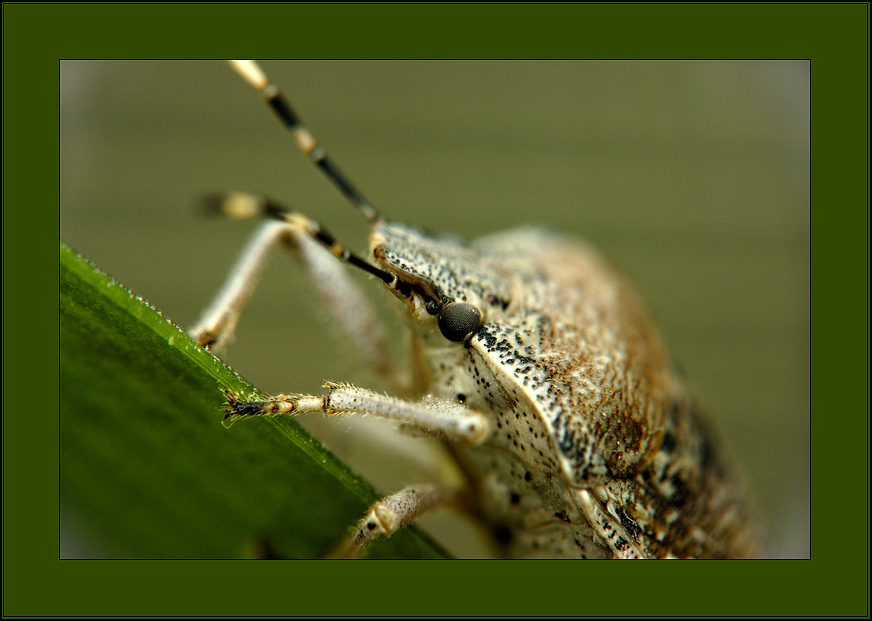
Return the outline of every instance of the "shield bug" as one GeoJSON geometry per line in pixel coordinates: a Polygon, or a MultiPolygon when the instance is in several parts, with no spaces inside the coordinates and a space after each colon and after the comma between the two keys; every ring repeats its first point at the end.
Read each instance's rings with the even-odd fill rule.
{"type": "Polygon", "coordinates": [[[267,221],[244,251],[224,287],[191,334],[204,346],[218,349],[232,333],[268,250],[279,243],[291,247],[327,300],[334,321],[399,397],[340,382],[327,382],[325,394],[281,394],[256,402],[227,394],[227,421],[252,417],[314,413],[379,417],[442,440],[464,476],[460,487],[426,481],[391,494],[372,506],[339,553],[357,556],[373,538],[387,536],[435,507],[453,505],[485,524],[497,555],[506,557],[587,558],[745,557],[755,555],[744,498],[649,316],[627,283],[593,249],[571,238],[532,228],[497,233],[468,243],[455,235],[433,235],[383,217],[320,147],[281,92],[252,61],[234,61],[233,68],[263,95],[299,147],[369,223],[369,249],[364,256],[355,255],[313,220],[264,197],[233,193],[207,197],[209,209],[236,218],[265,217],[267,221]],[[406,310],[411,330],[410,364],[401,366],[392,360],[367,300],[347,276],[343,263],[367,272],[384,286],[406,310]]]}

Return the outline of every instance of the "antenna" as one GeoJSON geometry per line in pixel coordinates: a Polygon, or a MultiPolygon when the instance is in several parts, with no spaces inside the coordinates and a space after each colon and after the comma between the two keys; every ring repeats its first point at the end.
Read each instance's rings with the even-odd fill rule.
{"type": "Polygon", "coordinates": [[[205,195],[200,199],[207,213],[219,214],[236,219],[243,219],[260,216],[284,222],[305,233],[323,246],[340,260],[374,275],[387,284],[391,284],[397,279],[394,275],[368,263],[337,241],[317,222],[306,216],[292,210],[267,197],[239,192],[231,192],[205,195]]]}
{"type": "Polygon", "coordinates": [[[250,84],[263,94],[266,101],[276,115],[291,133],[298,147],[366,218],[372,224],[382,219],[381,215],[366,199],[331,160],[327,154],[317,143],[287,100],[278,88],[270,82],[266,75],[257,63],[251,60],[230,60],[231,67],[250,84]]]}

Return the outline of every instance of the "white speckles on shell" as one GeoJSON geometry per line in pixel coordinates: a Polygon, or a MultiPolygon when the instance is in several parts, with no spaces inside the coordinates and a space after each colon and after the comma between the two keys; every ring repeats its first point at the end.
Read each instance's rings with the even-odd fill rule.
{"type": "Polygon", "coordinates": [[[741,525],[731,512],[736,494],[705,491],[705,485],[724,486],[717,461],[707,459],[708,446],[699,428],[687,422],[684,411],[673,421],[672,408],[683,393],[658,334],[629,288],[591,249],[561,237],[527,229],[487,237],[468,245],[449,238],[431,237],[399,224],[377,223],[372,236],[373,257],[406,285],[395,292],[408,302],[416,332],[417,368],[426,369],[426,389],[447,402],[458,402],[489,417],[492,433],[480,446],[454,444],[449,447],[471,483],[479,516],[493,529],[494,539],[506,556],[588,558],[611,556],[719,556],[730,550],[741,555],[741,525]],[[424,302],[442,304],[451,299],[473,303],[482,313],[482,327],[464,343],[449,343],[440,333],[424,302]]]}
{"type": "Polygon", "coordinates": [[[507,309],[485,309],[485,323],[466,348],[449,346],[425,328],[420,328],[425,358],[430,366],[434,392],[446,399],[462,397],[467,406],[490,414],[494,432],[485,445],[474,450],[455,449],[469,471],[483,473],[477,482],[480,500],[491,522],[504,525],[501,534],[515,553],[535,556],[541,548],[556,556],[600,556],[607,542],[591,540],[593,533],[585,517],[572,511],[579,511],[578,488],[599,485],[645,459],[652,424],[661,414],[661,403],[647,399],[658,394],[659,373],[666,373],[668,362],[658,340],[645,334],[651,330],[633,298],[591,251],[557,238],[535,234],[533,238],[508,236],[503,240],[492,236],[479,261],[468,261],[466,247],[445,268],[446,260],[419,268],[419,273],[436,278],[433,285],[462,299],[482,297],[498,282],[484,257],[501,266],[511,291],[507,309]],[[638,331],[627,333],[627,323],[639,322],[638,331]],[[541,527],[530,527],[529,519],[541,520],[541,527]],[[563,532],[559,538],[543,533],[563,532]],[[505,256],[498,250],[505,245],[505,256]]]}
{"type": "Polygon", "coordinates": [[[438,238],[426,235],[410,227],[395,223],[379,222],[372,234],[373,252],[378,261],[391,272],[399,272],[404,278],[417,283],[426,283],[425,289],[434,284],[436,290],[426,292],[436,297],[438,302],[443,298],[467,302],[486,312],[488,295],[501,299],[509,299],[510,289],[504,277],[477,254],[456,237],[444,236],[438,238]]]}

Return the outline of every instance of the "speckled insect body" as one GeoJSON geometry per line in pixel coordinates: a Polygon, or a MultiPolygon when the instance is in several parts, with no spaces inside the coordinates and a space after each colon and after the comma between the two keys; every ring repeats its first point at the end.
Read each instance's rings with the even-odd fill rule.
{"type": "Polygon", "coordinates": [[[232,329],[265,248],[278,240],[298,249],[313,279],[334,296],[329,303],[338,323],[387,379],[418,398],[391,397],[347,384],[328,383],[326,395],[282,395],[251,403],[228,394],[229,418],[310,412],[375,415],[441,438],[466,478],[462,490],[431,483],[411,486],[375,503],[341,553],[354,556],[374,537],[387,536],[434,506],[455,506],[487,525],[497,555],[518,558],[588,558],[741,557],[755,554],[743,498],[648,316],[628,286],[592,249],[574,240],[531,228],[492,235],[469,243],[452,236],[438,237],[383,219],[327,159],[278,92],[254,64],[240,64],[236,68],[267,97],[303,150],[368,218],[371,227],[369,256],[362,260],[337,243],[314,222],[263,199],[224,196],[213,201],[223,212],[249,216],[261,212],[274,220],[246,253],[214,306],[194,332],[203,345],[212,345],[232,329]],[[375,324],[353,286],[341,280],[338,258],[371,272],[405,305],[413,329],[411,372],[403,378],[385,357],[377,330],[360,329],[375,324]]]}

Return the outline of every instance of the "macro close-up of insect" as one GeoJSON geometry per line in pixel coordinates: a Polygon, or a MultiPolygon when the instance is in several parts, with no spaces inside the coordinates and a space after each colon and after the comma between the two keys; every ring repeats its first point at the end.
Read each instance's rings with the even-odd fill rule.
{"type": "MultiPolygon", "coordinates": [[[[375,482],[383,497],[323,555],[365,556],[367,544],[420,520],[425,528],[445,507],[465,516],[462,524],[433,522],[438,539],[460,530],[460,542],[445,544],[458,555],[516,558],[739,558],[806,555],[808,438],[806,310],[801,307],[807,246],[802,193],[804,141],[789,122],[758,138],[784,91],[761,103],[754,88],[767,80],[802,91],[803,66],[683,63],[389,63],[378,65],[302,63],[313,82],[383,75],[422,110],[420,119],[382,117],[350,150],[351,165],[337,146],[343,123],[327,139],[318,113],[357,105],[361,119],[394,94],[348,88],[346,97],[303,105],[283,63],[233,62],[233,68],[262,96],[288,132],[274,148],[283,155],[246,163],[257,142],[245,120],[226,146],[227,171],[243,171],[246,188],[224,181],[201,200],[201,211],[233,220],[263,220],[258,229],[188,230],[164,252],[145,241],[156,221],[145,210],[133,227],[143,235],[89,234],[84,198],[71,197],[62,214],[62,229],[75,245],[176,320],[187,318],[191,336],[271,396],[255,398],[225,390],[228,434],[260,417],[292,416],[375,482]],[[566,119],[596,116],[617,101],[630,102],[613,114],[634,120],[632,98],[657,83],[696,87],[687,101],[649,95],[655,119],[614,135],[595,122],[574,128],[566,119]],[[751,122],[738,117],[699,140],[682,122],[705,124],[737,109],[716,99],[724,84],[747,87],[751,122]],[[649,205],[635,212],[622,206],[624,170],[612,172],[610,161],[630,161],[630,182],[649,205]],[[427,99],[460,70],[469,101],[427,99]],[[272,161],[293,180],[253,189],[262,161],[272,161]],[[395,152],[396,165],[366,155],[366,144],[385,136],[395,152]],[[459,130],[448,139],[426,117],[437,107],[459,130]],[[289,261],[266,262],[284,246],[296,260],[294,283],[281,282],[289,261]],[[420,142],[448,163],[444,174],[411,149],[420,142]],[[290,140],[334,188],[333,198],[302,158],[287,155],[290,140]],[[160,291],[159,279],[186,291],[183,303],[160,291]],[[701,289],[714,297],[697,312],[689,309],[701,289]],[[539,155],[549,150],[536,171],[516,153],[539,155]],[[658,147],[658,135],[684,133],[691,137],[658,147]],[[137,272],[148,260],[158,262],[155,278],[137,272]],[[587,169],[573,162],[576,149],[588,150],[587,169]],[[131,258],[131,269],[113,261],[123,247],[131,258]],[[774,444],[780,465],[769,468],[765,453],[774,444]],[[681,181],[690,193],[679,200],[669,193],[681,181]],[[500,88],[472,88],[485,74],[500,88]],[[410,184],[417,186],[406,209],[399,202],[410,184]],[[179,260],[201,264],[185,278],[179,260]],[[481,109],[478,125],[463,116],[472,107],[481,109]],[[407,458],[407,467],[379,458],[388,454],[407,458]],[[635,78],[644,84],[636,92],[621,90],[635,78]],[[389,208],[371,196],[396,195],[389,208]],[[675,117],[657,120],[656,111],[669,108],[675,117]],[[195,257],[207,245],[219,246],[212,255],[195,257]],[[467,134],[478,144],[463,154],[467,134]],[[379,168],[381,182],[364,183],[379,168]],[[500,108],[509,92],[520,99],[500,108]],[[616,98],[596,100],[598,88],[616,98]],[[773,170],[785,179],[768,185],[773,170]],[[360,459],[363,445],[377,453],[360,459]]],[[[78,170],[66,170],[68,193],[90,175],[86,152],[78,170]]],[[[180,133],[157,104],[137,116],[180,133]]],[[[75,102],[75,72],[95,69],[70,63],[65,87],[75,102]]],[[[162,141],[150,133],[141,152],[161,157],[162,141]]],[[[199,163],[210,150],[205,146],[172,154],[199,163]]],[[[69,109],[67,143],[83,138],[69,109]]],[[[221,106],[212,94],[193,107],[221,106]]],[[[203,135],[223,132],[203,119],[203,135]]],[[[134,202],[148,202],[135,188],[134,202]]]]}
{"type": "Polygon", "coordinates": [[[241,218],[262,215],[280,222],[264,228],[241,259],[215,304],[192,333],[206,347],[222,343],[233,329],[268,248],[282,241],[294,246],[317,285],[326,289],[336,320],[396,386],[424,398],[416,400],[399,399],[348,384],[328,383],[325,396],[292,394],[248,403],[228,394],[228,417],[232,420],[261,415],[319,413],[382,417],[446,440],[468,479],[468,489],[456,490],[424,482],[404,489],[374,504],[349,544],[349,555],[376,536],[388,536],[434,506],[470,506],[491,528],[502,556],[555,558],[735,557],[752,555],[751,519],[687,392],[674,373],[662,343],[626,286],[590,251],[559,237],[521,229],[468,245],[451,237],[436,237],[385,220],[335,166],[304,126],[276,86],[251,62],[236,61],[235,69],[264,95],[299,146],[371,223],[369,260],[353,255],[311,220],[262,198],[232,194],[212,198],[213,208],[241,218]],[[411,372],[405,377],[387,359],[387,349],[377,338],[362,295],[331,273],[332,255],[376,276],[405,304],[416,327],[412,340],[411,372]],[[330,254],[306,246],[311,240],[322,245],[330,254]]]}

